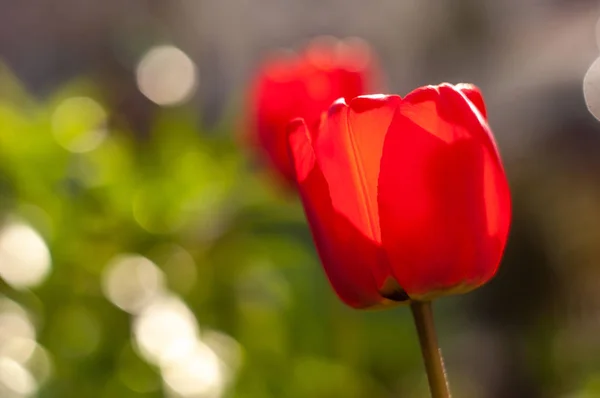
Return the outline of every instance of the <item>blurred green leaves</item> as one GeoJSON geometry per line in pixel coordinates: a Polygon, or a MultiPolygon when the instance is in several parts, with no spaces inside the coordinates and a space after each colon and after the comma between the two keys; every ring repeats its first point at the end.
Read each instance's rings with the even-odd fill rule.
{"type": "MultiPolygon", "coordinates": [[[[81,79],[65,86],[42,102],[29,96],[9,73],[0,70],[0,212],[5,223],[17,218],[41,234],[51,252],[52,270],[42,285],[20,292],[0,283],[0,295],[14,299],[33,317],[42,359],[20,365],[30,374],[40,397],[146,397],[183,396],[191,381],[204,380],[204,393],[194,396],[209,397],[384,397],[410,390],[395,384],[420,364],[408,313],[402,310],[381,313],[364,313],[347,310],[333,294],[321,270],[297,199],[250,168],[232,136],[235,131],[203,132],[192,109],[155,109],[153,128],[148,136],[139,137],[112,118],[114,112],[91,82],[81,79]],[[153,286],[156,296],[181,300],[195,314],[202,349],[219,357],[219,376],[207,377],[216,371],[198,356],[180,373],[170,364],[148,360],[141,351],[135,325],[145,314],[142,308],[124,305],[106,292],[108,266],[125,254],[142,256],[160,269],[160,285],[152,286],[148,267],[125,266],[120,275],[132,296],[153,286]],[[176,382],[189,383],[178,394],[176,382]]],[[[150,320],[147,324],[160,325],[160,320],[150,320]]],[[[150,329],[144,339],[154,338],[150,329]]]]}

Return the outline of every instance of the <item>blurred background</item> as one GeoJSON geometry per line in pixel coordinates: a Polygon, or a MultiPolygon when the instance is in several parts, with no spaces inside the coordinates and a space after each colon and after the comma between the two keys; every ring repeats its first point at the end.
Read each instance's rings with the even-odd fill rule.
{"type": "Polygon", "coordinates": [[[249,164],[236,141],[245,90],[258,62],[274,48],[293,47],[317,35],[358,36],[370,42],[380,57],[390,91],[403,95],[420,85],[463,81],[478,84],[487,100],[489,119],[504,158],[513,192],[514,220],[506,256],[497,276],[489,285],[465,296],[444,299],[434,303],[439,331],[454,396],[462,398],[600,398],[600,121],[600,4],[593,0],[377,0],[242,0],[0,1],[0,397],[97,397],[300,398],[425,397],[429,395],[409,309],[362,313],[345,308],[333,294],[320,267],[298,202],[249,164]]]}

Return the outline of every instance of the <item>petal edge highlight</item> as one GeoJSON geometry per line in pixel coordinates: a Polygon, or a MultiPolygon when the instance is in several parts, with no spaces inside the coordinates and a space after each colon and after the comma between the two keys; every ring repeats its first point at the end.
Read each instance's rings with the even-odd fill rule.
{"type": "Polygon", "coordinates": [[[308,128],[304,120],[299,118],[293,120],[289,123],[287,128],[288,144],[288,152],[292,163],[292,167],[295,172],[295,176],[298,183],[304,181],[315,165],[315,155],[312,147],[310,133],[308,128]]]}

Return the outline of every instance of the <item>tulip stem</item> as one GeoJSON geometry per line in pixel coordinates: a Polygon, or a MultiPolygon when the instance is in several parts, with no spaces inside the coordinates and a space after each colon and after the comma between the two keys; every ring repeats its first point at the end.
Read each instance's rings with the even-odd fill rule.
{"type": "Polygon", "coordinates": [[[431,395],[432,398],[451,398],[450,392],[441,352],[438,343],[433,318],[432,306],[430,301],[421,302],[417,301],[413,301],[410,305],[419,338],[420,344],[428,379],[431,395]]]}

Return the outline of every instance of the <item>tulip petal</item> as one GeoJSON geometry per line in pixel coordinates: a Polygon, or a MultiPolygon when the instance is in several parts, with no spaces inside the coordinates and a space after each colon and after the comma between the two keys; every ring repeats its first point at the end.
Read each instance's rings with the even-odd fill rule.
{"type": "Polygon", "coordinates": [[[382,242],[393,265],[393,274],[412,299],[426,299],[453,289],[470,290],[487,281],[495,273],[507,238],[510,215],[510,201],[507,181],[487,123],[473,110],[471,102],[453,86],[442,85],[437,87],[430,86],[416,90],[407,96],[399,107],[390,126],[384,145],[379,182],[379,210],[382,242]]]}
{"type": "Polygon", "coordinates": [[[352,225],[348,219],[335,210],[332,204],[329,187],[315,156],[311,142],[309,130],[303,120],[296,120],[289,125],[288,134],[290,154],[293,160],[300,194],[318,253],[332,287],[345,303],[355,308],[364,308],[391,303],[379,294],[369,267],[371,263],[384,254],[381,249],[352,225]]]}
{"type": "Polygon", "coordinates": [[[287,151],[286,125],[293,118],[299,116],[302,109],[298,99],[304,97],[302,83],[294,76],[299,73],[300,61],[296,59],[283,59],[265,64],[251,93],[249,104],[249,134],[255,142],[253,144],[263,153],[264,159],[288,181],[293,181],[293,171],[290,167],[291,163],[287,151]]]}
{"type": "MultiPolygon", "coordinates": [[[[396,107],[401,101],[400,96],[361,96],[351,100],[349,107],[342,99],[333,104],[329,111],[327,118],[323,120],[314,144],[317,161],[329,186],[332,207],[342,215],[362,234],[376,244],[380,244],[381,240],[377,199],[377,186],[384,139],[396,107]]],[[[378,288],[382,289],[392,275],[388,260],[383,258],[370,266],[378,288]]]]}
{"type": "Polygon", "coordinates": [[[470,84],[461,83],[456,85],[455,88],[466,96],[469,101],[474,105],[481,114],[483,118],[487,120],[487,112],[484,100],[479,88],[474,85],[470,84]]]}

